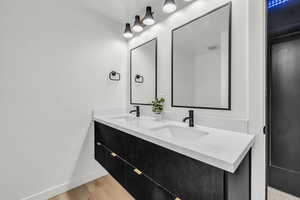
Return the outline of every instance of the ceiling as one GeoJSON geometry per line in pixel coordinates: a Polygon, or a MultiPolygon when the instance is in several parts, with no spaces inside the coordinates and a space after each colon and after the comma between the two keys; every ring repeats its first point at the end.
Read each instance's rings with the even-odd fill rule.
{"type": "MultiPolygon", "coordinates": [[[[169,14],[163,14],[162,7],[164,0],[80,0],[83,5],[89,9],[99,13],[116,22],[123,24],[127,22],[133,22],[134,17],[137,13],[142,16],[145,14],[145,10],[146,6],[151,6],[154,13],[156,19],[162,19],[169,14]]],[[[189,4],[181,0],[177,0],[176,3],[179,10],[189,4]]]]}
{"type": "Polygon", "coordinates": [[[157,5],[161,5],[163,4],[163,0],[82,0],[83,4],[90,9],[92,9],[113,20],[119,23],[124,23],[128,21],[128,20],[132,21],[132,17],[136,14],[143,11],[144,12],[146,6],[150,6],[154,7],[157,5]]]}

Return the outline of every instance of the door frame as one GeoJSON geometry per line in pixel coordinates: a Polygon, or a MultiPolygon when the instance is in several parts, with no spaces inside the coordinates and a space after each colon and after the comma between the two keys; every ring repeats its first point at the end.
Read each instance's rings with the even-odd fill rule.
{"type": "Polygon", "coordinates": [[[265,117],[264,115],[265,121],[265,126],[263,131],[265,135],[265,185],[265,200],[268,200],[268,195],[269,175],[268,165],[269,155],[269,144],[268,146],[269,140],[269,104],[270,96],[269,91],[270,93],[269,86],[269,76],[270,78],[269,70],[270,66],[269,65],[270,61],[270,57],[269,34],[269,19],[268,15],[269,13],[268,4],[268,0],[265,0],[265,57],[266,55],[265,62],[265,117]]]}

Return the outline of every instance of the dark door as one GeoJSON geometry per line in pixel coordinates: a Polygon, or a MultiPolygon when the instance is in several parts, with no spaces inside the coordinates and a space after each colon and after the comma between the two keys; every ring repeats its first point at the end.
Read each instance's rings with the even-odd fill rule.
{"type": "Polygon", "coordinates": [[[269,175],[269,185],[272,187],[297,196],[300,196],[300,34],[290,34],[272,40],[270,45],[269,90],[269,135],[268,139],[269,145],[268,165],[269,175]]]}

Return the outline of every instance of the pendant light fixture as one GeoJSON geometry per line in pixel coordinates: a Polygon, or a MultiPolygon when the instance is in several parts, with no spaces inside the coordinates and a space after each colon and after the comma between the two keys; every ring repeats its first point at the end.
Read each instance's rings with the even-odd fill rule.
{"type": "Polygon", "coordinates": [[[141,16],[137,15],[136,14],[134,24],[132,29],[134,30],[132,31],[139,32],[143,31],[143,27],[141,22],[140,17],[141,16]]]}
{"type": "Polygon", "coordinates": [[[154,24],[155,22],[154,17],[153,19],[153,14],[152,10],[150,6],[147,6],[146,8],[146,12],[145,16],[143,20],[143,24],[147,25],[149,26],[154,24]]]}
{"type": "Polygon", "coordinates": [[[167,13],[169,13],[174,12],[177,8],[175,1],[176,0],[165,0],[163,7],[163,11],[167,13]]]}
{"type": "Polygon", "coordinates": [[[125,31],[124,31],[123,35],[125,38],[129,38],[128,39],[133,37],[133,34],[131,30],[130,23],[126,23],[125,31]]]}

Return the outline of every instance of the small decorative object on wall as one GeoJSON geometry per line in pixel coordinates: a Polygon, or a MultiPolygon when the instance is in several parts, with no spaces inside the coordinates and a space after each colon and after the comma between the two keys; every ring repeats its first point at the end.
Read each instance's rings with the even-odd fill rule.
{"type": "Polygon", "coordinates": [[[160,114],[162,113],[165,100],[164,98],[159,98],[161,99],[156,98],[153,102],[152,100],[152,111],[156,114],[160,114]]]}
{"type": "Polygon", "coordinates": [[[136,74],[135,78],[135,82],[138,83],[143,83],[144,81],[144,77],[142,75],[136,74]]]}
{"type": "Polygon", "coordinates": [[[115,71],[111,71],[109,74],[109,79],[113,81],[120,81],[120,77],[121,79],[120,74],[121,73],[119,73],[115,71]]]}

